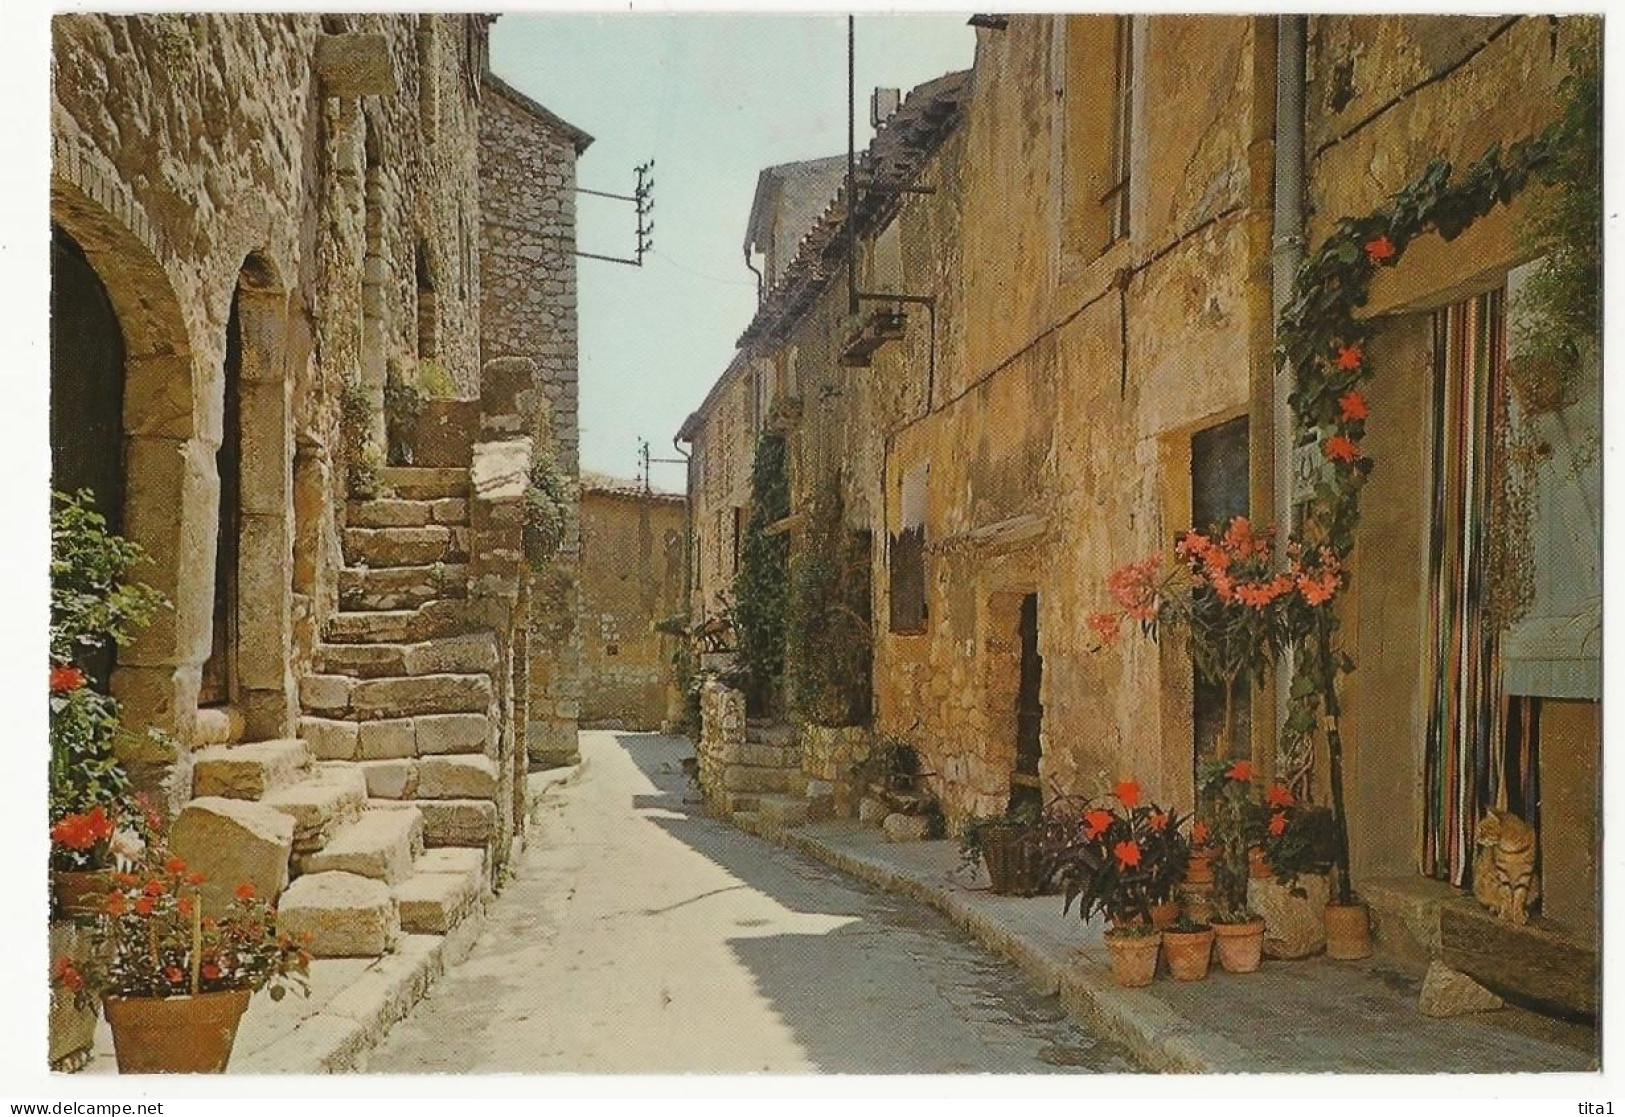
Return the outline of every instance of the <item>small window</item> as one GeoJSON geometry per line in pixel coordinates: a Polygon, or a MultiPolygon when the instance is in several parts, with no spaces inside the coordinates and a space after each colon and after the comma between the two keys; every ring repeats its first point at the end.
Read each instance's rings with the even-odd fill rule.
{"type": "Polygon", "coordinates": [[[1065,72],[1061,91],[1064,116],[1062,182],[1065,250],[1088,260],[1129,235],[1130,179],[1133,149],[1133,70],[1135,27],[1133,16],[1086,15],[1066,18],[1065,72]]]}
{"type": "Polygon", "coordinates": [[[919,462],[905,472],[902,479],[898,532],[890,536],[888,561],[889,567],[890,630],[894,634],[920,634],[926,631],[927,603],[925,557],[929,463],[919,462]]]}

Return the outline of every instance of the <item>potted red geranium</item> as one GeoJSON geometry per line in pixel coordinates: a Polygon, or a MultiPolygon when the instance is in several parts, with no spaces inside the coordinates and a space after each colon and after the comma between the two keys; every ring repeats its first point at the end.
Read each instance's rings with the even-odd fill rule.
{"type": "Polygon", "coordinates": [[[1089,802],[1062,799],[1047,812],[1044,843],[1046,867],[1064,890],[1063,912],[1077,902],[1080,917],[1087,921],[1098,913],[1108,922],[1103,939],[1111,956],[1114,981],[1126,986],[1148,985],[1154,977],[1160,943],[1159,914],[1167,921],[1178,912],[1166,910],[1185,869],[1189,846],[1180,831],[1183,819],[1153,803],[1142,801],[1142,792],[1136,780],[1118,782],[1111,794],[1089,802]]]}
{"type": "Polygon", "coordinates": [[[198,888],[204,878],[171,856],[159,866],[137,873],[115,873],[84,950],[56,961],[52,981],[87,1006],[99,1004],[111,1027],[118,1066],[122,1073],[219,1073],[226,1068],[242,1014],[253,992],[268,986],[273,999],[280,999],[290,986],[305,990],[310,957],[301,944],[275,929],[275,912],[247,883],[240,885],[230,906],[219,916],[205,916],[198,888]]]}

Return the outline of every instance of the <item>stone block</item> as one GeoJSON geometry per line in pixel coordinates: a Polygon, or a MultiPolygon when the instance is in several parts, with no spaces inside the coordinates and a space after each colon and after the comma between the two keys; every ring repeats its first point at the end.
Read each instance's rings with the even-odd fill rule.
{"type": "Polygon", "coordinates": [[[310,778],[266,796],[262,802],[292,817],[295,823],[294,846],[296,853],[303,853],[319,847],[338,829],[358,819],[367,804],[368,790],[362,774],[351,765],[340,763],[321,766],[310,778]]]}
{"type": "Polygon", "coordinates": [[[303,740],[291,739],[256,742],[234,746],[216,746],[201,750],[193,755],[193,795],[199,797],[215,796],[239,799],[260,799],[268,793],[301,780],[308,774],[311,758],[303,740]]]}
{"type": "Polygon", "coordinates": [[[493,697],[491,679],[484,674],[432,674],[399,678],[366,679],[356,683],[351,695],[351,708],[362,716],[386,718],[443,713],[482,712],[489,710],[493,697]]]}
{"type": "Polygon", "coordinates": [[[347,563],[364,563],[372,567],[418,566],[451,560],[466,555],[466,541],[459,540],[456,529],[438,525],[419,527],[375,528],[346,527],[343,532],[343,547],[347,563]]]}
{"type": "Polygon", "coordinates": [[[491,726],[488,716],[482,713],[424,715],[415,718],[417,755],[422,756],[453,754],[486,753],[491,726]]]}
{"type": "Polygon", "coordinates": [[[498,666],[498,655],[495,635],[489,633],[474,633],[465,635],[441,637],[404,648],[403,660],[408,676],[447,673],[494,673],[498,666]]]}
{"type": "Polygon", "coordinates": [[[482,754],[425,756],[419,763],[417,796],[421,799],[482,799],[493,798],[497,795],[498,777],[496,764],[482,754]]]}
{"type": "Polygon", "coordinates": [[[477,900],[483,888],[483,874],[442,872],[438,873],[419,873],[395,886],[394,894],[399,905],[402,928],[409,933],[445,935],[462,919],[477,900]]]}
{"type": "Polygon", "coordinates": [[[414,864],[414,874],[419,875],[434,873],[471,873],[483,881],[486,870],[486,851],[481,848],[453,847],[427,849],[414,864]]]}
{"type": "Polygon", "coordinates": [[[1291,887],[1269,879],[1248,880],[1248,906],[1265,918],[1264,954],[1270,958],[1291,959],[1307,957],[1324,949],[1326,937],[1324,912],[1329,896],[1329,884],[1325,876],[1304,876],[1295,885],[1305,896],[1294,895],[1291,887]]]}
{"type": "Polygon", "coordinates": [[[299,722],[299,733],[316,759],[330,761],[347,761],[356,759],[358,754],[358,725],[353,722],[304,716],[299,722]]]}
{"type": "Polygon", "coordinates": [[[386,498],[352,502],[347,506],[346,526],[375,528],[386,527],[419,527],[427,525],[430,521],[433,506],[431,502],[386,498]]]}
{"type": "Polygon", "coordinates": [[[888,842],[912,842],[925,840],[928,832],[928,821],[924,816],[906,815],[896,811],[885,816],[882,826],[888,842]]]}
{"type": "Polygon", "coordinates": [[[364,761],[410,758],[415,755],[416,745],[414,722],[410,719],[389,719],[360,723],[358,758],[364,761]]]}
{"type": "Polygon", "coordinates": [[[364,776],[367,795],[372,798],[398,800],[406,800],[415,797],[418,783],[418,770],[416,760],[408,758],[363,761],[359,766],[364,776]]]}
{"type": "Polygon", "coordinates": [[[317,958],[381,956],[398,944],[400,932],[398,906],[387,883],[345,872],[320,872],[300,877],[281,898],[277,914],[278,930],[304,942],[317,958]]]}
{"type": "Polygon", "coordinates": [[[808,822],[808,806],[805,800],[789,795],[764,795],[759,800],[757,812],[764,823],[775,828],[791,828],[804,825],[808,822]]]}
{"type": "Polygon", "coordinates": [[[323,35],[316,44],[316,68],[325,96],[356,98],[372,95],[385,96],[396,92],[397,82],[388,40],[383,34],[346,32],[323,35]]]}
{"type": "Polygon", "coordinates": [[[858,815],[859,821],[865,824],[875,824],[883,822],[891,812],[889,806],[881,800],[866,796],[860,800],[858,807],[858,815]]]}
{"type": "Polygon", "coordinates": [[[1421,988],[1418,1007],[1422,1014],[1432,1017],[1448,1017],[1501,1009],[1504,1005],[1503,999],[1469,977],[1436,960],[1430,963],[1421,988]]]}
{"type": "Polygon", "coordinates": [[[300,702],[305,711],[318,712],[342,711],[348,707],[354,680],[345,675],[335,674],[311,674],[302,678],[299,683],[300,702]]]}
{"type": "Polygon", "coordinates": [[[204,877],[200,890],[205,911],[220,912],[232,902],[234,892],[241,883],[251,884],[262,898],[275,899],[287,885],[296,822],[286,814],[264,803],[217,797],[203,797],[192,800],[177,816],[170,833],[170,849],[204,877]]]}
{"type": "Polygon", "coordinates": [[[496,833],[497,809],[494,803],[486,799],[466,800],[417,800],[416,805],[423,815],[425,844],[430,847],[459,846],[486,846],[496,833]]]}
{"type": "Polygon", "coordinates": [[[424,819],[418,811],[410,809],[394,810],[370,810],[340,832],[324,847],[307,858],[304,869],[309,873],[336,871],[350,873],[395,884],[411,875],[413,858],[423,849],[424,819]]]}
{"type": "Polygon", "coordinates": [[[468,500],[458,497],[447,497],[434,500],[431,505],[431,518],[434,523],[448,525],[466,525],[468,521],[468,500]]]}
{"type": "Polygon", "coordinates": [[[380,471],[380,482],[402,497],[415,500],[431,500],[451,496],[466,496],[470,490],[470,473],[467,468],[414,466],[410,467],[386,467],[380,471]]]}

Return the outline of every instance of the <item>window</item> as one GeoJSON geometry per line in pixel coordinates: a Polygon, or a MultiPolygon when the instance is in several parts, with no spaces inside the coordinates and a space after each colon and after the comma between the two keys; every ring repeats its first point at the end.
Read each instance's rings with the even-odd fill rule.
{"type": "Polygon", "coordinates": [[[890,536],[888,552],[889,572],[890,632],[898,634],[920,634],[926,632],[927,602],[925,559],[926,525],[929,468],[927,462],[918,462],[905,471],[902,477],[898,532],[890,536]]]}
{"type": "Polygon", "coordinates": [[[1065,250],[1089,260],[1129,235],[1133,122],[1133,100],[1135,25],[1133,16],[1070,16],[1065,23],[1065,67],[1062,96],[1064,126],[1061,135],[1064,158],[1062,180],[1065,250]]]}
{"type": "MultiPolygon", "coordinates": [[[[1249,420],[1244,416],[1196,432],[1191,438],[1191,523],[1201,529],[1227,524],[1232,518],[1249,514],[1249,420]]],[[[1196,675],[1193,690],[1193,718],[1194,752],[1198,764],[1217,755],[1226,712],[1224,687],[1196,675]]],[[[1252,723],[1251,692],[1245,684],[1237,686],[1231,698],[1232,736],[1230,742],[1230,756],[1247,755],[1252,723]]]]}

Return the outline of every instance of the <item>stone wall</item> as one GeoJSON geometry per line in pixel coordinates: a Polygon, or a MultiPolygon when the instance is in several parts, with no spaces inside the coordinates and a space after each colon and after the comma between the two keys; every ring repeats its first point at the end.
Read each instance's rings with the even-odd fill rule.
{"type": "Polygon", "coordinates": [[[126,530],[154,559],[141,574],[174,602],[120,657],[112,684],[132,726],[159,725],[174,733],[182,752],[131,755],[144,784],[165,784],[172,803],[185,796],[189,748],[236,734],[284,736],[293,724],[295,686],[336,597],[344,455],[336,425],[345,384],[358,385],[368,401],[372,442],[383,437],[382,385],[389,372],[409,381],[418,376],[418,256],[428,255],[438,273],[439,360],[457,390],[472,394],[478,381],[477,115],[487,20],[465,16],[66,15],[53,20],[51,220],[81,247],[114,306],[125,341],[126,530]],[[202,668],[211,651],[227,333],[235,305],[240,328],[241,519],[230,706],[198,712],[202,668]]]}
{"type": "Polygon", "coordinates": [[[697,750],[699,783],[709,809],[719,811],[723,802],[723,771],[748,741],[744,694],[713,679],[708,679],[701,688],[701,708],[702,728],[697,750]]]}
{"type": "MultiPolygon", "coordinates": [[[[565,538],[559,556],[534,578],[529,597],[527,750],[537,763],[571,763],[577,756],[576,732],[581,700],[583,637],[581,627],[577,320],[574,193],[576,157],[592,140],[502,81],[493,80],[483,107],[480,137],[482,206],[481,265],[483,273],[482,346],[487,362],[520,357],[532,362],[535,377],[528,383],[502,386],[513,406],[485,403],[485,415],[521,415],[524,432],[534,438],[538,457],[551,459],[566,479],[570,495],[565,538]]],[[[499,437],[521,431],[490,430],[489,435],[499,437]]]]}
{"type": "Polygon", "coordinates": [[[668,714],[675,638],[657,632],[653,625],[682,611],[685,509],[683,497],[664,493],[644,493],[635,483],[589,478],[582,492],[582,576],[584,653],[581,720],[587,727],[657,730],[668,714]]]}
{"type": "Polygon", "coordinates": [[[802,770],[810,779],[823,781],[831,785],[835,815],[845,818],[854,812],[864,790],[853,777],[854,768],[866,760],[875,743],[874,732],[862,726],[828,727],[808,723],[800,726],[797,733],[800,749],[802,770]]]}

